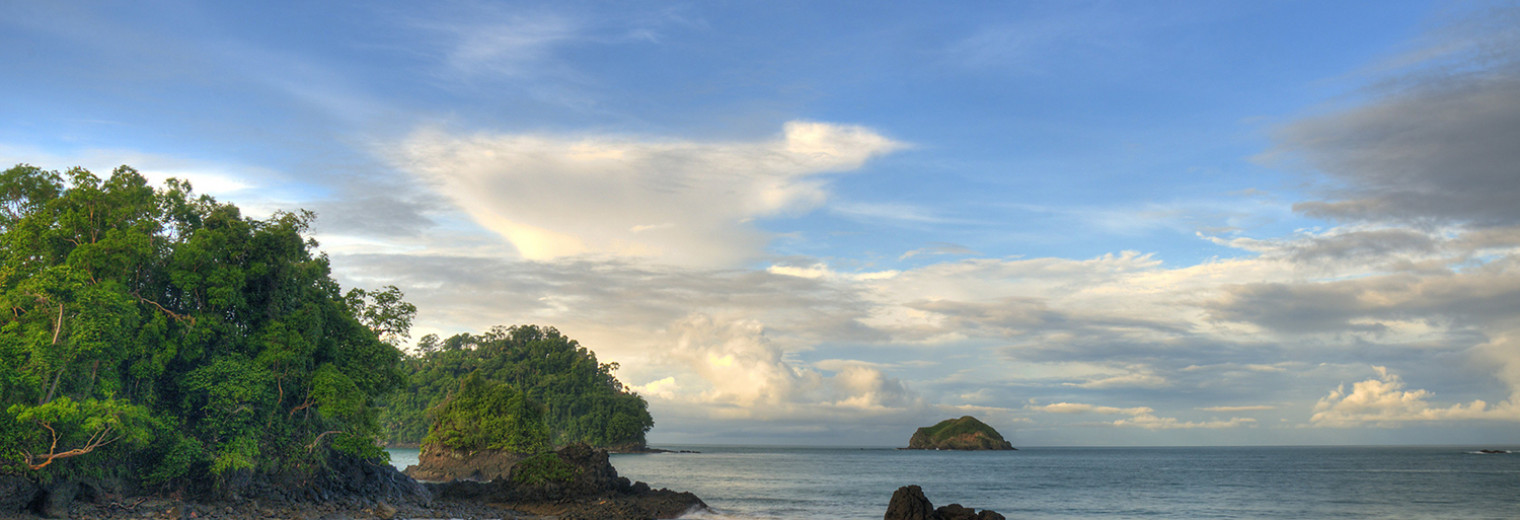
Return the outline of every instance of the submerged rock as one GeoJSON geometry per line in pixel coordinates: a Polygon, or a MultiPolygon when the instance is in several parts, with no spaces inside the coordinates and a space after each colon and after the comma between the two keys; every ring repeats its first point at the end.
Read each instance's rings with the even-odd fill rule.
{"type": "Polygon", "coordinates": [[[978,511],[956,504],[952,504],[935,509],[918,485],[902,486],[894,493],[883,520],[1006,520],[1004,516],[991,510],[978,511]]]}
{"type": "Polygon", "coordinates": [[[1016,449],[993,428],[971,416],[964,416],[960,418],[945,420],[933,426],[919,428],[910,439],[908,449],[969,450],[1012,450],[1016,449]]]}

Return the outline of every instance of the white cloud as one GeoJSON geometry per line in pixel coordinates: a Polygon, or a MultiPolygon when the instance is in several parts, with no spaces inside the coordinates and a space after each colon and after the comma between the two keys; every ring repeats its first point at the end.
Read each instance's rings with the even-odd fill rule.
{"type": "MultiPolygon", "coordinates": [[[[133,167],[152,183],[162,186],[167,179],[176,178],[190,182],[196,192],[221,197],[233,197],[250,200],[252,204],[269,203],[268,199],[247,197],[253,188],[258,188],[263,184],[276,184],[280,174],[258,167],[198,160],[129,150],[109,149],[85,149],[68,151],[65,156],[30,147],[15,146],[0,143],[0,163],[6,168],[18,163],[26,163],[46,169],[62,171],[73,166],[82,166],[101,178],[108,177],[116,167],[124,165],[133,167]]],[[[258,190],[265,193],[269,190],[258,190]]]]}
{"type": "Polygon", "coordinates": [[[667,376],[667,377],[650,382],[643,385],[634,385],[629,388],[635,392],[647,397],[655,397],[668,400],[675,399],[681,387],[676,381],[674,376],[667,376]]]}
{"type": "Polygon", "coordinates": [[[851,273],[841,273],[832,269],[827,264],[819,262],[807,266],[773,265],[765,269],[769,273],[800,278],[818,280],[844,280],[865,281],[891,279],[901,272],[896,270],[872,271],[867,271],[851,273]]]}
{"type": "Polygon", "coordinates": [[[696,375],[702,384],[678,393],[673,376],[655,381],[652,395],[668,400],[679,400],[702,405],[716,416],[726,418],[758,418],[821,414],[824,409],[842,409],[866,412],[890,412],[920,405],[919,398],[901,382],[868,363],[833,360],[827,364],[834,371],[830,375],[788,360],[785,352],[766,337],[764,325],[754,320],[693,314],[672,325],[669,330],[673,345],[668,354],[675,370],[696,375]]]}
{"type": "Polygon", "coordinates": [[[511,242],[526,259],[544,261],[579,255],[626,257],[674,265],[717,267],[736,266],[759,255],[769,237],[750,223],[756,218],[805,212],[821,206],[828,198],[826,182],[819,174],[859,169],[868,159],[899,149],[901,145],[864,127],[797,121],[787,123],[781,138],[747,142],[700,142],[612,136],[573,137],[521,134],[452,135],[436,130],[420,130],[401,143],[397,166],[432,184],[478,222],[511,242]]]}
{"type": "Polygon", "coordinates": [[[1032,410],[1050,413],[1071,414],[1081,414],[1085,413],[1138,415],[1147,414],[1155,411],[1151,408],[1145,407],[1120,408],[1108,406],[1099,406],[1082,403],[1059,402],[1046,405],[1029,405],[1028,408],[1032,410]]]}
{"type": "Polygon", "coordinates": [[[1166,378],[1147,371],[1138,371],[1124,374],[1093,379],[1080,383],[1066,383],[1067,386],[1090,389],[1125,388],[1161,388],[1171,385],[1166,378]]]}
{"type": "Polygon", "coordinates": [[[1185,421],[1171,417],[1159,417],[1154,414],[1154,409],[1147,407],[1120,408],[1108,406],[1100,406],[1082,403],[1060,402],[1046,405],[1038,405],[1030,404],[1027,409],[1040,412],[1064,414],[1086,414],[1091,413],[1109,415],[1127,415],[1131,417],[1118,419],[1102,425],[1121,427],[1134,427],[1152,430],[1193,429],[1213,429],[1232,428],[1255,423],[1255,419],[1235,417],[1227,420],[1185,421]]]}
{"type": "Polygon", "coordinates": [[[1334,427],[1369,426],[1394,427],[1413,422],[1477,419],[1496,419],[1520,421],[1520,410],[1508,402],[1492,408],[1482,400],[1475,400],[1467,404],[1456,404],[1443,408],[1426,401],[1433,394],[1423,389],[1407,390],[1402,379],[1381,366],[1373,366],[1379,377],[1354,383],[1350,392],[1342,385],[1317,402],[1310,420],[1310,424],[1334,427]]]}

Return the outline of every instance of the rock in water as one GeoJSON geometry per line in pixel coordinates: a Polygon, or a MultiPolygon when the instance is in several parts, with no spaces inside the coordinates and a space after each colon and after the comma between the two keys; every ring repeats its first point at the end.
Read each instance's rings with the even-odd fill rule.
{"type": "Polygon", "coordinates": [[[945,420],[933,426],[919,428],[910,439],[908,449],[973,450],[1012,450],[1016,449],[993,428],[970,416],[964,416],[958,419],[945,420]]]}
{"type": "Polygon", "coordinates": [[[934,512],[932,504],[924,494],[920,486],[912,485],[899,488],[892,497],[883,520],[930,520],[934,512]]]}
{"type": "Polygon", "coordinates": [[[979,513],[974,509],[952,504],[935,509],[923,492],[920,486],[912,485],[900,488],[894,493],[883,520],[1006,520],[1004,516],[991,510],[983,510],[979,513]]]}

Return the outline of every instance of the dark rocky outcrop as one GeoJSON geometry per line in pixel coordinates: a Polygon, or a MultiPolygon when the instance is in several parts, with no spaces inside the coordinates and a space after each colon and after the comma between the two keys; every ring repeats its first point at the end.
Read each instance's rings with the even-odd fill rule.
{"type": "Polygon", "coordinates": [[[910,439],[908,449],[963,450],[1012,450],[1016,449],[993,428],[971,416],[964,416],[957,419],[948,419],[933,426],[919,428],[910,439]]]}
{"type": "Polygon", "coordinates": [[[561,520],[591,519],[636,520],[675,518],[694,510],[705,509],[706,505],[693,494],[662,489],[656,490],[641,482],[630,482],[627,478],[619,476],[611,464],[606,451],[592,448],[584,444],[574,444],[552,453],[521,460],[505,477],[487,483],[463,480],[426,484],[439,500],[451,500],[484,502],[535,515],[557,517],[561,520]]]}
{"type": "Polygon", "coordinates": [[[0,518],[31,515],[53,518],[232,518],[243,519],[286,518],[501,518],[509,516],[505,509],[566,520],[590,519],[641,520],[676,518],[691,511],[707,508],[694,494],[659,489],[619,476],[610,463],[607,451],[574,444],[553,453],[538,455],[512,467],[506,476],[490,482],[459,480],[446,483],[420,483],[388,465],[338,455],[326,461],[318,473],[264,474],[243,473],[225,478],[221,485],[162,490],[142,496],[113,480],[60,481],[41,485],[22,476],[0,475],[0,518]]]}
{"type": "Polygon", "coordinates": [[[900,487],[893,495],[883,520],[1005,520],[1005,517],[991,510],[978,511],[956,504],[952,504],[935,509],[918,485],[900,487]]]}
{"type": "Polygon", "coordinates": [[[430,505],[433,497],[426,488],[388,464],[335,453],[316,473],[301,472],[254,473],[247,471],[228,473],[219,483],[208,480],[186,482],[183,486],[154,490],[133,489],[127,482],[111,478],[57,481],[41,484],[18,475],[0,475],[0,518],[29,514],[50,518],[82,517],[76,510],[90,511],[84,517],[108,517],[117,512],[134,516],[143,504],[168,503],[160,512],[176,518],[184,517],[207,504],[218,504],[217,508],[250,509],[257,511],[266,507],[294,508],[298,510],[316,504],[332,504],[336,507],[370,510],[385,503],[423,508],[430,505]]]}
{"type": "Polygon", "coordinates": [[[33,509],[33,504],[38,498],[41,493],[41,488],[30,480],[16,475],[0,475],[0,517],[9,517],[33,509]]]}
{"type": "Polygon", "coordinates": [[[419,481],[444,482],[456,480],[467,480],[485,482],[506,478],[515,464],[527,456],[523,454],[494,450],[483,450],[472,452],[462,452],[439,445],[425,445],[419,453],[419,464],[407,467],[403,473],[419,481]]]}

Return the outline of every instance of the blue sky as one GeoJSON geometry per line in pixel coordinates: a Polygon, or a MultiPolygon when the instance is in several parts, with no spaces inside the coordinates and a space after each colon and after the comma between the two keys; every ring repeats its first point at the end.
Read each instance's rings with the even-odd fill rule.
{"type": "Polygon", "coordinates": [[[1520,71],[1513,5],[1433,2],[1001,2],[946,4],[775,2],[612,3],[398,2],[220,4],[144,2],[8,4],[0,8],[0,50],[11,79],[0,86],[0,162],[103,171],[128,163],[156,179],[178,177],[257,216],[295,207],[318,211],[317,237],[346,286],[399,285],[421,309],[413,336],[479,331],[497,324],[552,324],[624,368],[618,374],[652,403],[655,442],[900,445],[917,425],[975,413],[1021,444],[1254,444],[1512,442],[1520,405],[1520,217],[1511,203],[1520,190],[1520,71]]]}

